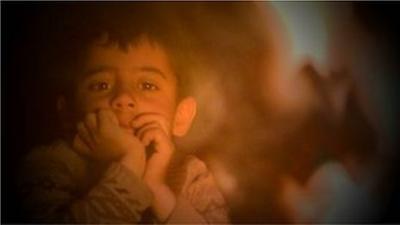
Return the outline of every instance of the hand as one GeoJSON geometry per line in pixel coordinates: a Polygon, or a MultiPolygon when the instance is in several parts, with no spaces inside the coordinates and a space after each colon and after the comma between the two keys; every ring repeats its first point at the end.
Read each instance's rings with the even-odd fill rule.
{"type": "Polygon", "coordinates": [[[135,130],[135,135],[140,139],[142,143],[147,149],[147,150],[154,151],[148,160],[146,164],[144,175],[144,180],[150,188],[158,188],[155,186],[164,186],[165,184],[166,173],[171,159],[174,151],[174,146],[171,140],[169,125],[166,118],[159,114],[153,113],[142,113],[132,121],[132,126],[135,130]]]}
{"type": "Polygon", "coordinates": [[[169,125],[166,118],[161,115],[153,113],[144,113],[146,114],[141,114],[133,120],[132,125],[136,130],[135,134],[149,150],[154,150],[147,161],[143,179],[153,193],[154,199],[152,206],[154,213],[160,221],[165,222],[175,207],[176,203],[176,197],[175,195],[165,181],[168,167],[174,151],[174,146],[171,140],[169,129],[169,125]]]}
{"type": "Polygon", "coordinates": [[[145,157],[144,146],[139,139],[134,136],[132,131],[125,130],[119,126],[119,122],[115,114],[110,110],[101,110],[97,113],[89,113],[82,122],[78,123],[78,133],[75,138],[73,143],[74,149],[78,151],[78,152],[98,161],[107,161],[118,160],[128,168],[141,177],[143,173],[145,165],[145,157]]]}

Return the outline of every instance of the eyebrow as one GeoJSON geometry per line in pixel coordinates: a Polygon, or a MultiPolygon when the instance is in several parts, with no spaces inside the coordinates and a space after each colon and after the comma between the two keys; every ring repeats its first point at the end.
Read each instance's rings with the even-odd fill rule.
{"type": "Polygon", "coordinates": [[[141,66],[143,67],[139,67],[139,70],[144,72],[148,72],[158,74],[165,79],[167,79],[166,75],[160,70],[155,67],[151,66],[141,66]]]}
{"type": "MultiPolygon", "coordinates": [[[[111,66],[99,66],[92,69],[85,71],[84,74],[86,77],[90,77],[90,76],[100,72],[109,71],[114,71],[117,69],[111,66]]],[[[151,66],[143,66],[138,68],[139,71],[152,73],[153,74],[157,74],[161,76],[162,78],[167,79],[166,75],[160,70],[155,67],[151,66]]]]}
{"type": "Polygon", "coordinates": [[[84,71],[84,75],[87,77],[89,77],[97,73],[102,72],[111,71],[115,71],[115,68],[110,66],[100,66],[84,71]]]}

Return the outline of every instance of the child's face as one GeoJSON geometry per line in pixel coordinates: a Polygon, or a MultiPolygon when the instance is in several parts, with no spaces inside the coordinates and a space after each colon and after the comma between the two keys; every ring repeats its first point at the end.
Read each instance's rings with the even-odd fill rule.
{"type": "Polygon", "coordinates": [[[167,55],[161,46],[144,39],[135,45],[129,46],[127,50],[123,50],[115,45],[102,45],[99,43],[92,45],[89,49],[83,71],[83,76],[77,86],[77,93],[76,98],[78,110],[82,116],[88,113],[97,111],[100,109],[111,109],[116,115],[119,121],[121,127],[131,131],[130,123],[136,116],[147,113],[156,114],[163,117],[169,124],[170,130],[177,105],[177,79],[169,62],[167,55]]]}

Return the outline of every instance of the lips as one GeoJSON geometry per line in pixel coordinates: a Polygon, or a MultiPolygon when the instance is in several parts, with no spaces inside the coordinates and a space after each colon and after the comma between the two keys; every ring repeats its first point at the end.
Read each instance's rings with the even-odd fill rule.
{"type": "Polygon", "coordinates": [[[134,117],[135,116],[130,113],[114,112],[119,122],[120,127],[126,129],[132,129],[131,125],[130,124],[134,117]]]}
{"type": "Polygon", "coordinates": [[[131,134],[134,134],[134,130],[132,126],[130,124],[130,120],[122,120],[118,117],[119,122],[119,126],[125,131],[131,134]]]}
{"type": "Polygon", "coordinates": [[[130,134],[134,134],[134,132],[133,128],[121,125],[120,126],[124,132],[126,132],[130,134]]]}

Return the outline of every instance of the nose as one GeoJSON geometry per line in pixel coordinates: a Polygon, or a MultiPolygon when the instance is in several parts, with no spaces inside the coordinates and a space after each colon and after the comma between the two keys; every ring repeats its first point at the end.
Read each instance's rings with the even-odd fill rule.
{"type": "Polygon", "coordinates": [[[133,111],[135,107],[136,103],[134,97],[130,91],[125,88],[126,89],[122,88],[116,92],[111,104],[112,108],[119,111],[133,111]]]}

